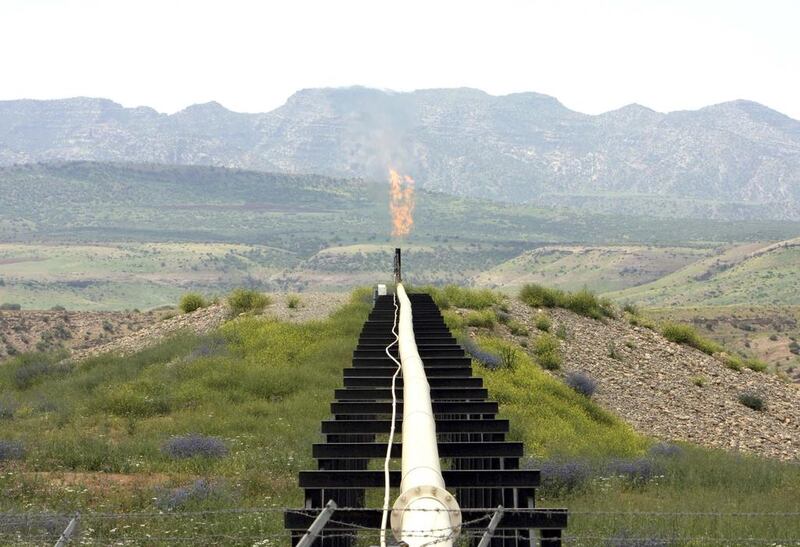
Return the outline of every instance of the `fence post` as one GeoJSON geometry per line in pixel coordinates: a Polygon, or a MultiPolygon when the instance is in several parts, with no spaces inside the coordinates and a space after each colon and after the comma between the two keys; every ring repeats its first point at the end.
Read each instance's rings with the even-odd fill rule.
{"type": "Polygon", "coordinates": [[[77,527],[78,521],[80,517],[80,513],[76,513],[67,526],[59,538],[54,547],[65,547],[69,543],[71,536],[74,532],[77,527]]]}
{"type": "Polygon", "coordinates": [[[483,536],[478,545],[478,547],[489,547],[491,539],[502,517],[503,506],[501,504],[497,509],[493,515],[483,536]]]}
{"type": "Polygon", "coordinates": [[[310,547],[317,537],[322,529],[331,517],[334,511],[338,506],[333,500],[329,500],[324,509],[317,517],[311,525],[306,533],[297,544],[296,547],[310,547]]]}

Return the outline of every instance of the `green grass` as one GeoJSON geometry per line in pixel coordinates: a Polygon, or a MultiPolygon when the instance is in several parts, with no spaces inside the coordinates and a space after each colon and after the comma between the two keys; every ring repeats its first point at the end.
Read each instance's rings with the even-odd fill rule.
{"type": "Polygon", "coordinates": [[[558,307],[570,310],[578,314],[597,319],[605,317],[615,317],[616,313],[613,308],[613,304],[607,299],[599,298],[593,293],[585,288],[575,292],[569,292],[536,284],[527,284],[520,290],[519,297],[523,302],[534,308],[542,307],[551,308],[558,307]]]}
{"type": "MultiPolygon", "coordinates": [[[[797,465],[683,444],[675,454],[665,455],[650,451],[653,441],[633,431],[628,425],[587,398],[577,394],[556,377],[540,369],[524,349],[496,336],[485,334],[477,339],[483,348],[496,353],[508,345],[517,352],[516,367],[490,370],[476,364],[476,373],[483,377],[491,396],[500,402],[501,416],[511,420],[510,438],[523,441],[534,468],[539,466],[536,461],[576,462],[592,470],[580,487],[568,491],[548,489],[545,485],[537,491],[538,507],[567,507],[571,513],[567,536],[590,539],[570,541],[571,545],[650,545],[644,540],[665,540],[667,545],[707,546],[709,538],[723,538],[716,544],[729,545],[750,544],[730,538],[795,538],[800,536],[800,521],[790,514],[800,503],[800,469],[797,465]],[[642,462],[653,471],[647,480],[634,480],[609,475],[600,470],[619,460],[635,465],[642,462]],[[629,538],[646,538],[638,542],[629,538]]],[[[694,385],[703,386],[706,378],[693,378],[694,385]]]]}
{"type": "Polygon", "coordinates": [[[664,337],[675,343],[691,346],[709,355],[721,352],[724,348],[716,343],[699,335],[696,330],[691,325],[669,322],[662,325],[661,332],[664,337]]]}
{"type": "Polygon", "coordinates": [[[493,327],[497,319],[495,312],[493,310],[487,309],[488,310],[474,311],[469,312],[465,317],[466,324],[473,327],[485,328],[489,328],[493,327]]]}
{"type": "Polygon", "coordinates": [[[535,325],[538,330],[545,332],[549,332],[552,326],[552,323],[549,317],[545,314],[538,314],[535,319],[535,325]]]}
{"type": "Polygon", "coordinates": [[[735,538],[757,538],[770,545],[791,545],[783,539],[800,537],[800,521],[791,514],[800,504],[800,466],[686,445],[681,445],[680,453],[670,456],[647,456],[656,471],[651,479],[637,483],[599,474],[572,493],[549,495],[541,490],[542,505],[561,505],[569,507],[571,513],[568,536],[617,539],[617,543],[608,540],[598,539],[570,543],[580,545],[674,545],[700,547],[706,545],[753,545],[750,541],[735,538]],[[652,543],[624,541],[623,537],[651,539],[652,543]],[[720,538],[712,543],[708,538],[720,538]]]}
{"type": "Polygon", "coordinates": [[[493,291],[486,289],[475,289],[462,287],[455,285],[447,285],[441,288],[432,286],[413,287],[413,292],[425,292],[431,295],[437,305],[444,310],[452,307],[457,308],[463,308],[475,310],[483,310],[501,302],[502,297],[493,291]]]}
{"type": "Polygon", "coordinates": [[[208,306],[208,303],[202,295],[198,293],[191,292],[183,295],[179,303],[179,308],[185,313],[190,313],[204,307],[208,306]]]}
{"type": "Polygon", "coordinates": [[[475,281],[484,286],[497,286],[508,292],[519,290],[525,283],[536,283],[561,289],[577,291],[584,287],[598,293],[622,290],[654,281],[708,256],[714,249],[707,246],[678,246],[601,245],[597,246],[575,245],[547,245],[527,250],[511,259],[481,273],[475,281]]]}
{"type": "Polygon", "coordinates": [[[260,312],[269,305],[271,304],[271,298],[263,293],[250,289],[238,288],[231,292],[227,300],[231,310],[232,314],[236,315],[251,312],[260,312]]]}
{"type": "MultiPolygon", "coordinates": [[[[104,355],[76,364],[71,370],[35,375],[35,381],[18,384],[18,372],[35,361],[56,362],[52,357],[22,356],[0,367],[0,390],[16,406],[13,418],[0,420],[0,440],[21,441],[26,449],[25,459],[12,464],[13,473],[0,473],[0,511],[153,511],[157,490],[186,484],[200,477],[223,482],[228,495],[196,504],[193,508],[213,509],[225,506],[302,506],[302,493],[296,483],[298,470],[311,467],[310,444],[319,440],[319,421],[328,415],[331,391],[341,383],[341,369],[350,363],[357,336],[370,308],[367,290],[356,293],[350,303],[327,320],[296,325],[248,315],[232,321],[207,338],[181,334],[151,348],[127,357],[104,355]],[[193,433],[222,438],[231,451],[225,458],[173,460],[161,453],[160,446],[171,436],[193,433]],[[68,490],[40,477],[36,472],[53,474],[76,473],[77,485],[68,490]],[[113,482],[114,472],[141,478],[124,485],[113,482]]],[[[280,514],[262,515],[258,530],[277,532],[283,528],[280,514]]],[[[220,528],[242,531],[238,518],[230,515],[220,528]]]]}
{"type": "Polygon", "coordinates": [[[556,370],[561,367],[563,360],[561,353],[559,338],[548,333],[541,333],[533,342],[532,350],[538,364],[543,368],[549,370],[556,370]]]}
{"type": "Polygon", "coordinates": [[[650,443],[645,437],[637,434],[626,424],[587,398],[576,393],[561,381],[544,371],[522,348],[493,336],[482,336],[477,340],[483,348],[501,355],[510,346],[515,352],[515,366],[491,370],[478,365],[475,372],[483,377],[491,397],[499,401],[502,417],[510,419],[512,430],[511,437],[524,441],[527,453],[539,457],[630,457],[641,455],[650,443]]]}
{"type": "Polygon", "coordinates": [[[764,243],[733,246],[648,283],[605,294],[617,301],[634,301],[650,307],[665,307],[755,305],[783,306],[800,304],[800,296],[796,288],[800,280],[800,271],[796,266],[800,257],[800,246],[797,238],[773,245],[766,239],[764,243]]]}

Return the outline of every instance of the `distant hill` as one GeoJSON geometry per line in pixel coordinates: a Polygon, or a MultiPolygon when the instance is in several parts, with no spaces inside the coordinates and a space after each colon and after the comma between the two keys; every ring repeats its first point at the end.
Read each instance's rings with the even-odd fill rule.
{"type": "Polygon", "coordinates": [[[578,290],[585,287],[598,292],[607,292],[649,283],[704,258],[712,253],[713,249],[696,247],[650,246],[623,245],[619,246],[599,246],[549,245],[530,250],[487,271],[479,273],[475,279],[475,285],[501,288],[506,291],[519,288],[526,283],[537,283],[568,290],[578,290]]]}
{"type": "Polygon", "coordinates": [[[745,101],[733,101],[696,110],[661,114],[635,104],[596,117],[571,111],[554,98],[530,92],[497,97],[472,89],[445,89],[398,93],[358,88],[300,90],[283,106],[269,113],[247,114],[231,112],[217,103],[195,105],[169,116],[148,108],[125,108],[108,100],[84,98],[49,101],[0,101],[0,164],[61,160],[89,160],[197,164],[351,177],[384,178],[386,166],[393,163],[416,177],[421,187],[458,195],[577,208],[595,212],[701,218],[744,219],[800,219],[800,123],[762,105],[745,101]]]}
{"type": "Polygon", "coordinates": [[[585,284],[598,291],[618,290],[645,283],[680,269],[696,255],[699,260],[714,248],[734,242],[779,241],[800,233],[800,223],[788,221],[729,221],[672,219],[570,212],[461,197],[424,190],[418,191],[414,230],[405,241],[391,239],[387,185],[315,175],[296,175],[201,166],[175,166],[89,162],[83,161],[0,167],[0,303],[19,303],[26,309],[47,309],[56,304],[73,309],[125,309],[174,303],[183,291],[193,289],[218,294],[240,284],[271,290],[341,289],[375,282],[390,274],[394,246],[402,245],[409,283],[481,283],[507,287],[534,279],[575,289],[585,284]],[[583,254],[567,254],[556,264],[542,262],[554,246],[583,254]]]}
{"type": "Polygon", "coordinates": [[[800,238],[772,244],[751,244],[734,247],[714,256],[701,260],[653,282],[609,294],[613,298],[622,301],[627,300],[650,306],[715,306],[739,304],[756,305],[800,305],[800,270],[797,266],[800,262],[800,238]]]}

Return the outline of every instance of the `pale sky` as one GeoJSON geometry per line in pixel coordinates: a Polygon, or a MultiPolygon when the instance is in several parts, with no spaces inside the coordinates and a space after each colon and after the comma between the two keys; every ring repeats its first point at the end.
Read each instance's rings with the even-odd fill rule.
{"type": "Polygon", "coordinates": [[[235,111],[260,112],[278,107],[296,90],[309,87],[361,85],[402,91],[438,87],[476,87],[496,95],[533,90],[555,96],[568,107],[585,113],[600,113],[634,102],[662,111],[691,109],[738,98],[756,100],[800,120],[800,0],[555,0],[417,1],[294,0],[281,2],[236,0],[0,0],[0,99],[89,96],[110,98],[127,106],[148,105],[168,114],[195,103],[215,100],[235,111]]]}

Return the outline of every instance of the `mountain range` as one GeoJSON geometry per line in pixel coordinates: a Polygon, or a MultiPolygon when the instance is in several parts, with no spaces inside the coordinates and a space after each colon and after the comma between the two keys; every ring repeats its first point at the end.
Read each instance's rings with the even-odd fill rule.
{"type": "Polygon", "coordinates": [[[693,110],[662,114],[636,104],[595,116],[570,110],[553,97],[531,92],[496,97],[475,89],[437,89],[402,93],[354,87],[301,90],[272,112],[248,114],[233,112],[216,103],[194,105],[169,116],[146,107],[126,108],[107,99],[19,100],[0,102],[0,165],[63,160],[86,160],[236,167],[266,171],[383,179],[390,164],[415,177],[420,187],[457,195],[580,209],[605,213],[729,219],[800,219],[800,122],[752,101],[735,101],[693,110]]]}

